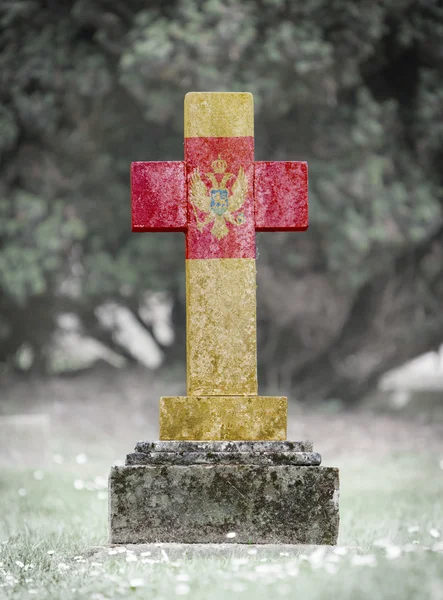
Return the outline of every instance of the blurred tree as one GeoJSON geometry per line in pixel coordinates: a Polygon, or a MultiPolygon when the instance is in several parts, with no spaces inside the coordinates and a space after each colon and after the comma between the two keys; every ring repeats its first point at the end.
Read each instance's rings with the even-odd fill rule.
{"type": "Polygon", "coordinates": [[[260,234],[258,240],[259,366],[265,384],[293,390],[299,399],[338,397],[351,402],[369,391],[383,372],[443,342],[443,229],[441,160],[443,156],[443,7],[433,0],[311,0],[307,3],[289,0],[100,0],[96,1],[10,0],[0,6],[0,361],[8,361],[26,341],[36,353],[35,368],[43,368],[58,312],[74,311],[93,334],[115,347],[115,343],[100,326],[93,311],[104,300],[117,300],[136,312],[143,290],[168,290],[174,298],[178,340],[173,351],[183,350],[184,322],[183,240],[175,234],[131,235],[128,172],[130,160],[182,159],[182,98],[188,90],[239,90],[252,92],[255,98],[257,159],[310,161],[310,230],[304,234],[260,234]]]}

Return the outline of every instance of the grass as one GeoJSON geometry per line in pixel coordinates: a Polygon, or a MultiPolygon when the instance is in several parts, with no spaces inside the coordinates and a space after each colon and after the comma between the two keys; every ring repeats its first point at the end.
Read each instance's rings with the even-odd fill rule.
{"type": "Polygon", "coordinates": [[[341,529],[338,553],[310,549],[304,556],[294,552],[249,548],[240,552],[234,547],[220,557],[171,557],[162,548],[142,557],[131,552],[109,553],[108,549],[91,555],[90,547],[107,544],[106,464],[96,463],[55,465],[46,471],[2,470],[0,474],[0,598],[88,599],[99,600],[106,598],[152,598],[158,600],[187,596],[193,599],[252,598],[293,598],[295,594],[305,598],[400,598],[404,600],[415,598],[443,599],[443,471],[436,456],[396,453],[381,461],[341,460],[341,529]],[[343,546],[360,547],[344,554],[343,546]]]}

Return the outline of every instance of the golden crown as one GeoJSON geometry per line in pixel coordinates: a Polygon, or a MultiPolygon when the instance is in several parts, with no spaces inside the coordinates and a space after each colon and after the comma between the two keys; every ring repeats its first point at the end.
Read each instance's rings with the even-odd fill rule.
{"type": "Polygon", "coordinates": [[[212,162],[212,168],[214,173],[220,173],[218,174],[224,173],[227,167],[227,165],[226,161],[222,160],[219,153],[218,159],[212,162]]]}

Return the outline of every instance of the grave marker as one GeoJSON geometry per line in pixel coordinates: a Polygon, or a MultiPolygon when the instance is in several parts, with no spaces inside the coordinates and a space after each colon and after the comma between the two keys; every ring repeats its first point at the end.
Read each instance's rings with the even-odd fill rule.
{"type": "Polygon", "coordinates": [[[303,162],[253,162],[253,96],[245,93],[189,93],[185,98],[185,161],[132,163],[131,174],[133,230],[140,232],[178,231],[186,234],[187,355],[187,397],[162,397],[160,409],[160,442],[138,442],[134,453],[128,455],[124,467],[113,467],[110,477],[110,541],[114,543],[177,542],[335,544],[338,533],[338,469],[320,467],[321,458],[309,442],[286,442],[287,398],[257,395],[255,231],[300,231],[307,228],[307,165],[303,162]]]}

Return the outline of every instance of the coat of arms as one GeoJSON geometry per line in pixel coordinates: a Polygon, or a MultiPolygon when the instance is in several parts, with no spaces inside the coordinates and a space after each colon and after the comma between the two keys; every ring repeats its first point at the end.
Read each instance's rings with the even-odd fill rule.
{"type": "Polygon", "coordinates": [[[211,233],[218,239],[225,237],[229,231],[225,221],[237,226],[243,224],[245,220],[243,213],[233,216],[243,206],[248,190],[248,183],[247,178],[241,165],[235,181],[232,186],[230,193],[225,184],[235,175],[226,171],[227,164],[220,156],[212,164],[213,172],[206,173],[206,177],[211,181],[212,187],[209,192],[206,185],[202,180],[198,169],[195,169],[191,176],[190,183],[190,199],[194,209],[198,230],[202,231],[207,225],[212,224],[211,233]],[[200,222],[196,209],[197,208],[207,216],[200,222]],[[215,174],[221,176],[219,181],[215,174]]]}

